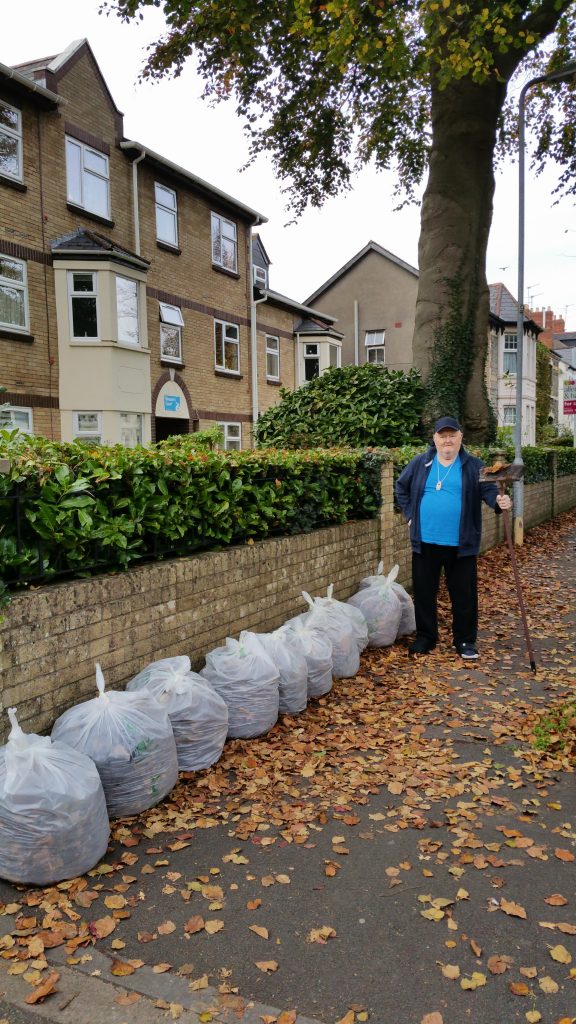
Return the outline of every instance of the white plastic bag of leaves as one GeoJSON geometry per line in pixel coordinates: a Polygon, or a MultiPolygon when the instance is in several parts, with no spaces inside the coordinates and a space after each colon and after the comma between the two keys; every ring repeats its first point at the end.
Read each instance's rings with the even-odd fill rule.
{"type": "Polygon", "coordinates": [[[181,771],[197,771],[208,767],[220,759],[228,731],[228,709],[223,699],[198,673],[191,671],[190,660],[186,655],[159,660],[151,663],[126,685],[127,692],[146,688],[168,712],[177,748],[178,766],[181,771]]]}
{"type": "Polygon", "coordinates": [[[200,674],[222,698],[228,707],[228,736],[232,738],[249,738],[264,734],[270,730],[277,721],[279,710],[279,671],[266,652],[255,633],[243,630],[238,640],[227,638],[224,645],[206,654],[206,664],[200,674]]]}
{"type": "Polygon", "coordinates": [[[0,747],[0,876],[14,883],[43,886],[81,875],[93,868],[106,853],[110,830],[104,793],[96,767],[88,757],[48,737],[24,733],[17,722],[16,708],[9,708],[8,713],[12,727],[6,746],[0,747]]]}
{"type": "Polygon", "coordinates": [[[377,577],[372,584],[360,590],[349,598],[348,603],[361,610],[365,617],[368,625],[368,644],[369,648],[389,646],[393,644],[397,638],[402,614],[402,608],[399,598],[394,592],[386,577],[377,577]]]}
{"type": "Polygon", "coordinates": [[[308,689],[308,667],[302,644],[296,633],[282,627],[270,633],[257,634],[259,640],[278,670],[280,678],[279,691],[279,713],[293,715],[301,712],[307,707],[308,689]]]}
{"type": "Polygon", "coordinates": [[[378,565],[376,575],[366,577],[360,581],[359,588],[364,589],[375,584],[381,584],[384,580],[390,584],[391,588],[401,602],[402,614],[398,631],[397,636],[403,636],[408,635],[416,631],[415,613],[413,600],[402,585],[396,582],[396,578],[400,567],[396,564],[385,578],[383,575],[383,568],[384,564],[382,560],[378,565]]]}
{"type": "Polygon", "coordinates": [[[154,696],[144,689],[131,692],[105,691],[105,684],[100,665],[96,665],[98,697],[72,707],[57,719],[52,729],[52,738],[64,742],[92,758],[100,774],[110,818],[135,815],[156,804],[168,794],[177,781],[178,769],[176,746],[172,728],[166,709],[160,706],[154,696]]]}
{"type": "Polygon", "coordinates": [[[333,597],[334,584],[330,584],[327,589],[327,594],[326,598],[316,598],[317,603],[322,602],[325,607],[329,607],[337,612],[340,611],[350,622],[359,653],[362,653],[368,645],[368,629],[366,620],[361,610],[350,605],[346,602],[340,601],[333,597]]]}
{"type": "Polygon", "coordinates": [[[332,665],[333,675],[337,678],[347,678],[355,676],[359,670],[360,664],[360,654],[358,646],[356,628],[350,615],[342,610],[342,603],[332,598],[333,585],[329,585],[326,597],[311,598],[307,592],[303,590],[302,595],[309,605],[308,621],[326,634],[332,645],[332,665]]]}
{"type": "Polygon", "coordinates": [[[309,699],[323,696],[331,690],[333,683],[332,650],[332,643],[320,628],[310,623],[309,613],[305,613],[286,622],[283,628],[289,640],[295,635],[303,650],[307,665],[307,695],[309,699]]]}

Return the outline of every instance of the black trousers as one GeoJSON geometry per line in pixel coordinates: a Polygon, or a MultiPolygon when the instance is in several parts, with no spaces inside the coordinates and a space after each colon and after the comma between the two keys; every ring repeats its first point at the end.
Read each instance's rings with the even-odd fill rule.
{"type": "Polygon", "coordinates": [[[452,609],[452,627],[454,644],[458,645],[464,642],[475,643],[477,638],[478,621],[477,566],[476,555],[458,557],[456,547],[437,545],[422,542],[421,553],[412,553],[412,573],[417,635],[434,642],[438,640],[437,598],[442,568],[444,571],[452,609]]]}

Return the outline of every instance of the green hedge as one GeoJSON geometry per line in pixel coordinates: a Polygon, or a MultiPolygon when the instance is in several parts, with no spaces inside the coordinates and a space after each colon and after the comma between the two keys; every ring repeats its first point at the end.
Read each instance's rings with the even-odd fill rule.
{"type": "Polygon", "coordinates": [[[0,436],[0,457],[10,459],[10,474],[0,476],[0,574],[11,586],[26,579],[52,579],[59,574],[87,575],[96,570],[122,569],[137,561],[206,550],[280,534],[305,532],[320,527],[375,516],[380,504],[380,468],[386,454],[338,449],[295,452],[275,450],[233,452],[199,451],[192,435],[135,449],[55,442],[2,432],[0,436]],[[19,510],[19,526],[16,520],[16,496],[19,510]]]}
{"type": "Polygon", "coordinates": [[[557,475],[562,476],[576,474],[576,447],[568,448],[555,447],[553,450],[555,451],[557,460],[557,475]]]}
{"type": "MultiPolygon", "coordinates": [[[[550,457],[552,453],[557,457],[557,476],[576,474],[576,449],[548,448],[525,446],[521,449],[524,466],[524,483],[529,484],[537,483],[551,478],[551,462],[550,457]]],[[[391,455],[393,462],[395,479],[414,456],[426,450],[426,446],[405,446],[391,451],[391,455]]],[[[494,461],[494,448],[469,446],[467,450],[483,459],[488,465],[494,461]]],[[[513,462],[515,453],[514,446],[507,446],[503,449],[506,461],[513,462]]]]}
{"type": "Polygon", "coordinates": [[[281,389],[281,401],[267,410],[258,420],[253,432],[259,447],[296,448],[344,446],[355,448],[395,446],[418,439],[423,390],[419,373],[415,370],[404,373],[373,364],[334,368],[293,391],[281,389]]]}

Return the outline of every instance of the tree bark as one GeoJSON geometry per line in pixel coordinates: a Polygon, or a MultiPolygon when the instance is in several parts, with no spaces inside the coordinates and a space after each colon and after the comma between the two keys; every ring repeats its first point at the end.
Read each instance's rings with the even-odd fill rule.
{"type": "Polygon", "coordinates": [[[460,280],[462,300],[461,318],[473,322],[473,359],[471,375],[467,385],[463,417],[468,441],[485,439],[491,419],[484,382],[489,322],[489,295],[486,277],[486,255],[493,210],[494,180],[493,164],[497,125],[507,85],[494,79],[480,86],[467,80],[455,81],[442,90],[432,81],[432,143],[427,184],[422,204],[419,255],[420,274],[413,348],[414,365],[420,369],[425,381],[429,373],[436,334],[450,313],[449,283],[460,280]]]}

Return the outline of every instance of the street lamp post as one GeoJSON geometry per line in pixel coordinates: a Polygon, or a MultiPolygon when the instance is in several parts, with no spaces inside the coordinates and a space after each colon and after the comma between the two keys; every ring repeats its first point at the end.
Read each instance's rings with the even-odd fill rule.
{"type": "MultiPolygon", "coordinates": [[[[522,431],[524,320],[524,259],[525,237],[524,223],[525,218],[525,104],[527,92],[537,84],[561,81],[568,81],[576,78],[576,60],[572,60],[556,70],[529,80],[521,90],[519,100],[519,178],[518,261],[517,330],[515,453],[514,463],[523,465],[522,450],[522,431]]],[[[518,546],[523,543],[524,490],[522,477],[514,485],[514,541],[518,546]]]]}

